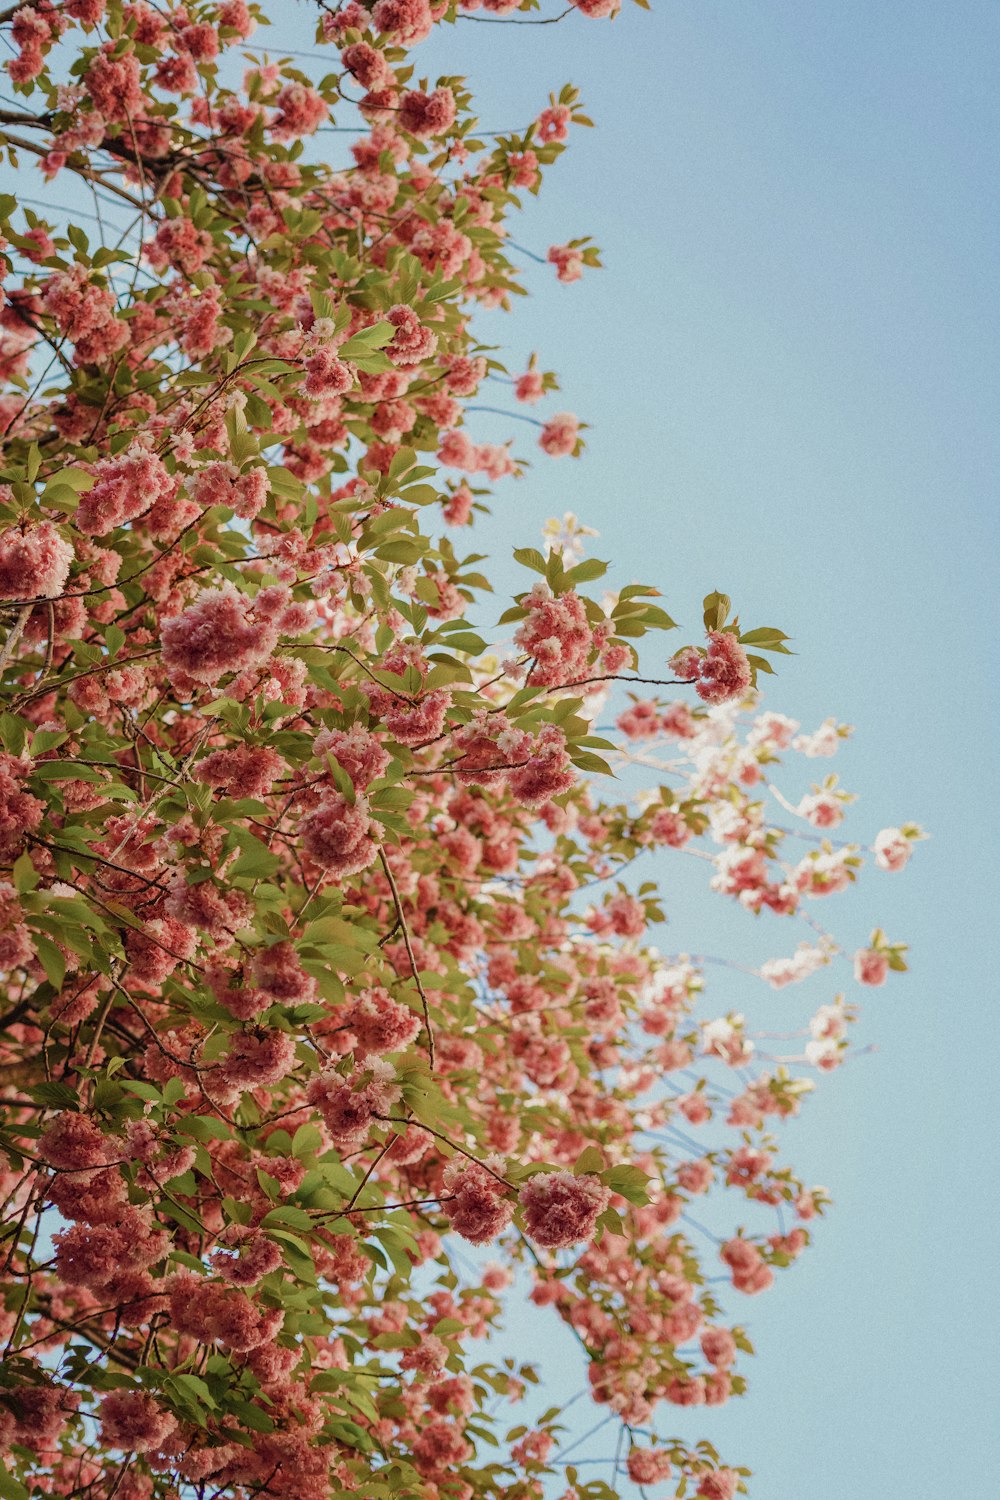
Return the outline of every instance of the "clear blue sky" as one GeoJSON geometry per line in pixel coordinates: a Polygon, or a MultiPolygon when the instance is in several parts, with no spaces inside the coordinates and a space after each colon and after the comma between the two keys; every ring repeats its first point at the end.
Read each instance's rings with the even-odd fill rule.
{"type": "MultiPolygon", "coordinates": [[[[462,24],[435,37],[413,55],[418,74],[467,73],[491,128],[525,124],[565,80],[579,85],[599,129],[579,132],[517,232],[535,250],[589,232],[604,249],[606,269],[565,288],[541,265],[528,268],[534,298],[514,316],[484,319],[484,336],[562,373],[564,394],[547,409],[570,408],[594,425],[582,463],[539,461],[525,481],[503,486],[484,538],[496,554],[535,541],[545,517],[571,508],[603,534],[592,550],[615,559],[613,582],[656,581],[674,617],[695,623],[703,592],[725,588],[751,624],[778,624],[796,639],[768,701],[812,727],[831,713],[858,726],[857,738],[834,766],[862,800],[853,826],[863,835],[913,817],[934,833],[902,877],[869,875],[860,894],[823,913],[850,947],[864,940],[873,918],[912,947],[912,973],[871,997],[859,1038],[879,1049],[826,1080],[786,1138],[791,1158],[836,1198],[814,1248],[767,1296],[737,1307],[757,1343],[749,1396],[723,1409],[663,1415],[663,1430],[708,1437],[754,1470],[752,1500],[927,1500],[982,1493],[1000,1466],[995,1305],[997,1153],[992,937],[999,869],[993,785],[997,730],[992,607],[997,588],[997,191],[999,10],[994,0],[833,0],[659,0],[650,15],[630,6],[613,27],[575,16],[539,29],[462,24]]],[[[723,904],[670,889],[667,947],[710,948],[760,958],[793,950],[790,927],[740,925],[723,904]]],[[[550,1324],[519,1316],[511,1337],[521,1356],[561,1347],[550,1324]]],[[[295,5],[272,35],[289,47],[310,48],[313,6],[295,5]]],[[[530,429],[483,415],[473,435],[532,448],[530,429]]],[[[553,1390],[576,1391],[582,1381],[569,1343],[554,1369],[553,1390]]],[[[766,1026],[770,993],[760,986],[745,1003],[766,1026]]]]}

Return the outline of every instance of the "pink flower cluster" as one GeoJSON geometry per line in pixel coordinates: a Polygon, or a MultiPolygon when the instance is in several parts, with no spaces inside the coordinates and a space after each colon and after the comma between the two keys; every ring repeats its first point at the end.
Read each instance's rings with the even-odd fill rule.
{"type": "Polygon", "coordinates": [[[26,600],[58,597],[64,588],[74,556],[73,547],[49,520],[33,525],[24,522],[0,534],[0,600],[26,600]]]}
{"type": "MultiPolygon", "coordinates": [[[[595,656],[606,651],[607,643],[607,628],[591,625],[583,600],[572,590],[557,596],[540,580],[525,597],[522,604],[529,612],[515,634],[515,643],[532,661],[528,682],[539,685],[561,685],[585,680],[595,656]]],[[[606,660],[602,664],[612,671],[617,669],[606,660]]]]}
{"type": "Polygon", "coordinates": [[[163,623],[161,634],[163,663],[169,674],[203,684],[214,684],[229,672],[240,672],[262,665],[272,655],[281,632],[282,616],[260,608],[261,600],[255,601],[228,583],[219,588],[202,590],[194,604],[163,623]]]}
{"type": "Polygon", "coordinates": [[[189,1271],[179,1271],[168,1282],[170,1323],[176,1330],[203,1344],[217,1342],[227,1349],[244,1354],[272,1341],[284,1322],[284,1312],[279,1308],[271,1308],[250,1300],[240,1291],[207,1279],[189,1271]]]}
{"type": "Polygon", "coordinates": [[[592,1237],[598,1218],[610,1202],[610,1192],[596,1177],[585,1175],[577,1176],[565,1171],[551,1173],[541,1173],[530,1178],[520,1191],[519,1200],[523,1212],[526,1232],[537,1244],[550,1249],[565,1248],[592,1237]]]}
{"type": "Polygon", "coordinates": [[[172,1414],[164,1409],[147,1393],[137,1390],[120,1389],[110,1392],[102,1401],[99,1408],[102,1440],[113,1448],[134,1453],[143,1453],[160,1448],[176,1428],[176,1421],[172,1414]]]}
{"type": "Polygon", "coordinates": [[[730,1269],[734,1288],[748,1295],[754,1295],[766,1290],[773,1284],[773,1271],[765,1262],[758,1247],[751,1242],[740,1238],[734,1238],[724,1244],[719,1256],[730,1269]]]}
{"type": "Polygon", "coordinates": [[[451,1199],[443,1205],[455,1232],[473,1244],[484,1244],[496,1238],[513,1219],[513,1205],[506,1194],[504,1183],[501,1179],[505,1164],[502,1158],[490,1157],[482,1164],[455,1157],[445,1170],[442,1182],[451,1199]]]}
{"type": "Polygon", "coordinates": [[[554,245],[549,248],[547,256],[548,261],[557,267],[557,279],[566,285],[582,278],[584,264],[582,252],[578,249],[569,245],[554,245]]]}
{"type": "Polygon", "coordinates": [[[545,453],[552,457],[571,455],[575,452],[579,439],[579,423],[577,418],[569,413],[557,413],[544,424],[539,440],[539,445],[545,453]]]}
{"type": "Polygon", "coordinates": [[[274,782],[287,768],[283,758],[274,750],[266,746],[237,745],[213,751],[196,765],[193,774],[195,780],[221,791],[235,799],[260,799],[270,792],[274,782]]]}
{"type": "Polygon", "coordinates": [[[419,139],[426,139],[446,134],[456,119],[456,103],[451,88],[441,87],[428,94],[418,90],[410,90],[403,94],[398,107],[398,120],[400,128],[419,139]]]}
{"type": "Polygon", "coordinates": [[[331,877],[342,879],[358,873],[372,864],[377,855],[377,846],[370,835],[371,823],[366,800],[360,795],[351,805],[342,794],[332,792],[325,795],[319,804],[304,820],[301,826],[301,842],[303,850],[331,877]]]}
{"type": "Polygon", "coordinates": [[[53,317],[60,332],[73,344],[76,363],[82,365],[98,364],[112,357],[128,343],[129,333],[126,323],[116,317],[116,298],[108,288],[91,281],[86,266],[75,265],[63,272],[56,272],[47,281],[42,301],[46,311],[53,317]]]}
{"type": "Polygon", "coordinates": [[[74,519],[78,529],[92,536],[101,536],[145,513],[158,503],[169,502],[176,494],[177,482],[167,471],[160,459],[147,449],[136,444],[117,457],[98,460],[92,470],[94,483],[81,497],[74,519]]]}
{"type": "Polygon", "coordinates": [[[390,1064],[377,1062],[364,1069],[358,1069],[346,1077],[332,1071],[321,1073],[309,1083],[306,1095],[308,1102],[319,1110],[333,1144],[340,1150],[354,1150],[366,1140],[377,1116],[386,1114],[400,1096],[399,1086],[394,1083],[394,1072],[390,1064]]]}
{"type": "Polygon", "coordinates": [[[734,633],[726,631],[710,631],[707,636],[709,643],[707,650],[702,651],[692,647],[686,648],[672,658],[669,666],[680,681],[695,682],[698,695],[710,705],[719,705],[745,696],[752,683],[751,667],[744,649],[734,633]]]}

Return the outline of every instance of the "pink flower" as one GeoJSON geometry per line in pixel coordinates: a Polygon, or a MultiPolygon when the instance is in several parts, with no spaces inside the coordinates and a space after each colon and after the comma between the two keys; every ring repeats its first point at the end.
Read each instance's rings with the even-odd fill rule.
{"type": "Polygon", "coordinates": [[[682,816],[672,808],[658,808],[654,814],[650,824],[650,832],[654,840],[673,848],[683,848],[690,839],[691,832],[682,816]]]}
{"type": "Polygon", "coordinates": [[[126,52],[116,58],[114,41],[104,43],[99,53],[92,58],[83,79],[84,85],[96,108],[106,120],[123,121],[143,115],[144,105],[139,62],[134,53],[126,52]]]}
{"type": "Polygon", "coordinates": [[[572,4],[582,13],[590,18],[602,19],[616,15],[620,7],[621,0],[570,0],[572,4]]]}
{"type": "Polygon", "coordinates": [[[558,413],[544,425],[538,444],[547,455],[556,457],[570,455],[574,453],[578,440],[579,425],[577,417],[569,413],[558,413]]]}
{"type": "Polygon", "coordinates": [[[684,682],[694,681],[698,677],[701,667],[701,655],[695,647],[685,647],[674,655],[668,663],[669,668],[677,679],[684,682]]]}
{"type": "Polygon", "coordinates": [[[202,590],[194,604],[164,623],[161,634],[164,666],[171,675],[181,675],[199,683],[213,684],[230,672],[239,672],[262,665],[274,650],[280,633],[277,621],[255,612],[253,600],[228,583],[217,589],[202,590]]]}
{"type": "Polygon", "coordinates": [[[335,729],[323,730],[318,734],[313,744],[314,754],[321,757],[331,756],[347,773],[355,787],[362,790],[383,773],[389,763],[389,756],[379,739],[358,722],[348,730],[335,729]]]}
{"type": "Polygon", "coordinates": [[[255,31],[257,23],[249,10],[245,0],[223,0],[218,12],[219,27],[233,29],[243,41],[255,31]]]}
{"type": "Polygon", "coordinates": [[[701,699],[713,705],[718,705],[744,696],[751,685],[751,669],[745,651],[734,634],[723,631],[713,631],[708,634],[709,646],[706,656],[701,660],[700,675],[696,690],[701,699]]]}
{"type": "Polygon", "coordinates": [[[283,1258],[280,1247],[258,1230],[237,1224],[230,1224],[221,1238],[227,1248],[215,1251],[211,1257],[212,1265],[220,1276],[231,1285],[244,1287],[254,1285],[280,1267],[283,1258]]]}
{"type": "Polygon", "coordinates": [[[89,1115],[83,1113],[65,1112],[56,1117],[45,1129],[38,1143],[38,1152],[44,1161],[57,1168],[70,1171],[99,1167],[121,1155],[120,1143],[105,1135],[89,1115]]]}
{"type": "Polygon", "coordinates": [[[822,828],[830,828],[838,826],[843,821],[843,809],[840,800],[829,793],[818,793],[811,796],[803,797],[798,806],[798,812],[814,826],[822,828]]]}
{"type": "MultiPolygon", "coordinates": [[[[484,1166],[456,1157],[444,1171],[444,1186],[452,1196],[442,1206],[456,1232],[473,1244],[484,1244],[494,1239],[507,1227],[513,1216],[513,1205],[505,1195],[504,1184],[484,1166]]],[[[502,1172],[504,1164],[500,1158],[487,1158],[487,1164],[495,1172],[502,1172]]]]}
{"type": "Polygon", "coordinates": [[[177,483],[156,455],[138,445],[133,445],[125,453],[113,458],[99,460],[93,467],[94,485],[82,495],[73,520],[78,529],[92,536],[100,536],[138,517],[158,503],[168,503],[176,493],[177,483]]]}
{"type": "Polygon", "coordinates": [[[306,1092],[307,1101],[317,1107],[335,1147],[339,1150],[353,1150],[365,1142],[378,1115],[384,1114],[400,1097],[400,1089],[393,1083],[394,1073],[390,1064],[374,1064],[367,1070],[358,1069],[346,1078],[332,1071],[324,1072],[310,1082],[306,1092]]]}
{"type": "Polygon", "coordinates": [[[875,949],[857,950],[854,957],[854,975],[858,983],[875,987],[883,985],[886,981],[889,971],[889,959],[887,954],[875,949]]]}
{"type": "Polygon", "coordinates": [[[195,780],[224,791],[227,796],[237,799],[258,799],[270,792],[273,783],[287,768],[281,756],[267,746],[251,747],[243,744],[213,751],[196,765],[192,774],[195,780]]]}
{"type": "MultiPolygon", "coordinates": [[[[75,1413],[80,1401],[80,1392],[47,1382],[30,1385],[12,1385],[7,1388],[4,1416],[8,1416],[8,1422],[0,1421],[0,1435],[5,1439],[4,1446],[9,1446],[7,1439],[21,1444],[50,1459],[56,1449],[62,1430],[67,1422],[75,1413]]],[[[38,1368],[38,1376],[42,1380],[42,1372],[38,1368]]]]}
{"type": "Polygon", "coordinates": [[[177,217],[161,223],[152,242],[145,246],[146,259],[155,270],[162,272],[169,266],[180,271],[184,276],[189,278],[199,271],[212,252],[213,242],[211,235],[205,230],[199,230],[189,218],[177,217]]]}
{"type": "Polygon", "coordinates": [[[544,385],[542,373],[534,369],[530,369],[516,379],[514,387],[514,394],[517,401],[533,404],[544,395],[544,385]]]}
{"type": "Polygon", "coordinates": [[[409,90],[402,95],[398,109],[398,124],[401,129],[418,138],[425,139],[446,134],[456,119],[456,103],[451,88],[441,87],[428,94],[418,90],[409,90]]]}
{"type": "Polygon", "coordinates": [[[267,1030],[259,1032],[237,1032],[233,1038],[229,1050],[218,1063],[217,1075],[227,1086],[242,1089],[268,1088],[284,1079],[294,1066],[295,1040],[289,1033],[275,1030],[267,1030]]]}
{"type": "Polygon", "coordinates": [[[32,527],[23,522],[0,534],[0,600],[28,600],[36,598],[54,598],[61,594],[74,558],[73,546],[62,537],[53,523],[44,520],[32,527]]]}
{"type": "Polygon", "coordinates": [[[181,873],[171,880],[165,908],[169,914],[188,926],[201,928],[216,941],[229,937],[247,922],[253,910],[252,904],[244,893],[236,889],[223,890],[212,879],[189,884],[181,873]]]}
{"type": "Polygon", "coordinates": [[[641,1449],[633,1446],[628,1455],[626,1465],[629,1478],[634,1484],[645,1486],[663,1482],[670,1478],[671,1466],[669,1455],[661,1449],[641,1449]]]}
{"type": "Polygon", "coordinates": [[[194,498],[205,510],[214,506],[226,506],[242,519],[253,519],[266,503],[269,491],[266,469],[258,465],[241,474],[233,464],[216,461],[206,465],[195,473],[191,487],[194,498]]]}
{"type": "Polygon", "coordinates": [[[708,1190],[714,1179],[714,1169],[710,1161],[702,1159],[697,1161],[682,1163],[678,1168],[676,1173],[678,1185],[686,1191],[691,1193],[700,1194],[708,1190]]]}
{"type": "Polygon", "coordinates": [[[739,1477],[735,1471],[727,1468],[721,1468],[701,1475],[696,1493],[700,1500],[733,1500],[736,1494],[739,1477]]]}
{"type": "Polygon", "coordinates": [[[373,8],[371,18],[375,31],[390,37],[398,45],[408,49],[423,40],[430,34],[433,20],[428,0],[378,0],[373,8]]]}
{"type": "Polygon", "coordinates": [[[316,90],[304,83],[290,82],[283,87],[276,98],[277,112],[270,122],[271,133],[275,140],[285,141],[312,134],[328,117],[329,112],[327,104],[316,90]]]}
{"type": "Polygon", "coordinates": [[[380,88],[392,82],[393,75],[384,55],[369,43],[362,41],[351,44],[344,48],[341,54],[341,60],[345,69],[352,74],[362,88],[368,90],[380,88]]]}
{"type": "Polygon", "coordinates": [[[731,1269],[734,1288],[748,1295],[754,1295],[768,1289],[773,1283],[773,1271],[764,1261],[756,1245],[736,1237],[723,1245],[719,1256],[731,1269]]]}
{"type": "Polygon", "coordinates": [[[349,1007],[344,1016],[344,1021],[356,1038],[355,1052],[360,1057],[371,1055],[382,1055],[400,1050],[416,1039],[421,1027],[420,1018],[407,1007],[393,1000],[385,989],[377,988],[364,991],[349,1007]]]}
{"type": "Polygon", "coordinates": [[[351,368],[336,356],[333,350],[328,347],[321,347],[306,360],[306,377],[303,388],[307,394],[315,398],[347,394],[355,384],[355,377],[351,368]]]}
{"type": "Polygon", "coordinates": [[[570,760],[563,732],[554,725],[547,725],[538,736],[528,755],[527,763],[509,772],[508,783],[512,795],[522,806],[537,807],[569,790],[575,784],[576,772],[570,760]]]}
{"type": "Polygon", "coordinates": [[[284,940],[258,951],[254,959],[251,972],[255,984],[271,998],[285,1004],[307,1003],[316,997],[316,980],[303,969],[298,959],[294,945],[290,941],[284,940]]]}
{"type": "Polygon", "coordinates": [[[610,1192],[595,1176],[575,1176],[568,1172],[539,1174],[529,1179],[520,1191],[519,1200],[524,1213],[526,1233],[543,1247],[555,1249],[566,1247],[592,1237],[598,1218],[610,1202],[610,1192]]]}
{"type": "Polygon", "coordinates": [[[160,1448],[176,1429],[177,1424],[174,1417],[145,1392],[121,1389],[110,1392],[102,1401],[98,1409],[101,1425],[101,1439],[111,1447],[128,1452],[147,1452],[160,1448]]]}
{"type": "Polygon", "coordinates": [[[377,847],[370,836],[371,823],[365,799],[359,796],[353,806],[340,794],[332,793],[326,795],[314,811],[306,817],[301,826],[301,843],[306,853],[334,877],[343,878],[360,872],[373,862],[377,854],[377,847]]]}
{"type": "Polygon", "coordinates": [[[467,525],[471,521],[474,499],[471,490],[463,482],[452,494],[443,509],[443,517],[447,524],[455,526],[467,525]]]}
{"type": "Polygon", "coordinates": [[[414,366],[432,357],[437,347],[437,336],[421,325],[419,317],[411,307],[398,303],[387,311],[386,319],[395,329],[394,336],[384,351],[395,365],[404,368],[414,366]]]}
{"type": "Polygon", "coordinates": [[[545,584],[538,582],[523,601],[528,613],[515,635],[516,646],[535,661],[528,679],[532,685],[555,685],[582,680],[587,676],[589,664],[596,650],[595,636],[582,600],[573,590],[554,597],[545,584]]]}
{"type": "Polygon", "coordinates": [[[728,1368],[735,1362],[737,1355],[737,1347],[735,1339],[729,1330],[719,1327],[706,1328],[701,1336],[700,1343],[705,1359],[717,1368],[728,1368]]]}
{"type": "Polygon", "coordinates": [[[0,880],[0,970],[7,971],[15,970],[27,964],[35,953],[35,947],[24,919],[24,913],[14,888],[9,882],[0,880]]]}
{"type": "Polygon", "coordinates": [[[567,284],[577,281],[582,277],[584,263],[582,252],[578,249],[568,245],[561,246],[555,245],[549,248],[547,255],[548,261],[557,267],[557,279],[561,282],[567,284]]]}
{"type": "Polygon", "coordinates": [[[542,111],[538,118],[537,125],[538,138],[544,143],[548,143],[552,141],[562,141],[568,138],[568,126],[572,118],[571,110],[566,105],[555,105],[542,111]]]}

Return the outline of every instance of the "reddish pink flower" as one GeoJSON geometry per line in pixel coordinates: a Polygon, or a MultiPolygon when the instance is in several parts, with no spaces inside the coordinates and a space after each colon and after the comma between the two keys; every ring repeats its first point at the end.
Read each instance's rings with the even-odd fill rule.
{"type": "Polygon", "coordinates": [[[706,656],[701,660],[699,680],[696,689],[699,696],[711,705],[720,704],[745,695],[751,684],[751,673],[745,650],[733,634],[723,631],[713,631],[708,634],[709,646],[706,656]]]}
{"type": "Polygon", "coordinates": [[[99,1408],[102,1440],[112,1447],[128,1452],[142,1453],[160,1448],[175,1430],[177,1423],[172,1414],[164,1409],[146,1392],[121,1389],[110,1392],[102,1401],[99,1408]]]}
{"type": "Polygon", "coordinates": [[[727,1468],[721,1468],[703,1473],[700,1477],[696,1494],[702,1500],[733,1500],[736,1494],[739,1477],[735,1471],[727,1468]]]}
{"type": "Polygon", "coordinates": [[[52,522],[42,521],[31,527],[24,522],[0,534],[0,599],[27,600],[43,597],[56,598],[64,588],[74,556],[73,546],[62,537],[52,522]]]}
{"type": "Polygon", "coordinates": [[[557,278],[561,283],[569,284],[582,278],[584,264],[582,252],[578,249],[568,245],[562,246],[555,245],[549,248],[547,256],[548,261],[557,267],[557,278]]]}
{"type": "Polygon", "coordinates": [[[570,413],[558,413],[544,425],[538,444],[546,454],[555,457],[574,454],[579,438],[579,426],[578,419],[570,413]]]}
{"type": "Polygon", "coordinates": [[[598,1218],[610,1202],[610,1192],[595,1176],[575,1176],[567,1172],[539,1173],[527,1181],[520,1191],[519,1200],[524,1214],[526,1233],[542,1247],[554,1249],[563,1248],[592,1237],[598,1218]]]}
{"type": "Polygon", "coordinates": [[[423,139],[445,135],[456,119],[456,103],[451,88],[441,87],[428,94],[418,90],[409,90],[402,95],[398,111],[398,122],[401,129],[418,138],[423,139]]]}
{"type": "Polygon", "coordinates": [[[487,1164],[493,1171],[476,1163],[455,1157],[445,1170],[444,1185],[452,1199],[442,1205],[455,1231],[474,1244],[484,1244],[494,1239],[507,1227],[513,1216],[513,1205],[506,1195],[504,1184],[494,1174],[502,1171],[503,1163],[500,1158],[489,1158],[487,1164]]]}
{"type": "Polygon", "coordinates": [[[329,112],[327,104],[316,90],[304,84],[295,82],[286,84],[277,95],[277,112],[270,122],[270,131],[274,139],[284,141],[311,134],[328,118],[329,112]]]}
{"type": "Polygon", "coordinates": [[[228,673],[262,665],[274,650],[280,633],[277,621],[262,615],[255,609],[253,601],[229,583],[220,588],[203,590],[194,604],[164,623],[161,633],[163,662],[168,672],[188,678],[197,683],[213,684],[228,673]]]}
{"type": "Polygon", "coordinates": [[[338,793],[326,794],[317,808],[307,816],[301,827],[301,842],[305,852],[335,878],[344,878],[368,867],[376,857],[378,848],[370,836],[371,821],[364,798],[359,796],[353,805],[338,793]]]}
{"type": "Polygon", "coordinates": [[[856,952],[854,958],[854,972],[857,982],[864,985],[877,987],[885,984],[889,971],[889,958],[886,953],[875,949],[863,949],[856,952]]]}
{"type": "Polygon", "coordinates": [[[285,762],[277,752],[265,746],[253,747],[240,745],[212,752],[197,764],[193,772],[194,779],[214,788],[224,791],[227,796],[237,799],[247,798],[258,799],[269,793],[275,780],[287,769],[285,762]]]}
{"type": "Polygon", "coordinates": [[[167,471],[158,456],[135,444],[119,457],[99,460],[93,467],[94,484],[81,497],[74,519],[76,526],[89,535],[100,536],[140,516],[155,504],[170,501],[176,492],[177,482],[167,471]]]}

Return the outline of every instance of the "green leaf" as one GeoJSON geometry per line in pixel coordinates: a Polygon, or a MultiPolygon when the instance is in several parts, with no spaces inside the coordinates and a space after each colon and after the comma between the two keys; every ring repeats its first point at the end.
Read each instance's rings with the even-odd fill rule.
{"type": "Polygon", "coordinates": [[[393,324],[386,321],[380,321],[370,327],[361,330],[338,347],[337,356],[343,360],[354,361],[388,345],[395,336],[396,330],[393,324]]]}
{"type": "Polygon", "coordinates": [[[605,1186],[634,1205],[643,1206],[649,1202],[647,1186],[650,1179],[644,1171],[634,1165],[618,1165],[602,1173],[601,1179],[605,1186]]]}
{"type": "Polygon", "coordinates": [[[528,568],[545,575],[547,567],[547,561],[543,554],[534,548],[521,548],[514,550],[513,555],[515,560],[528,568]]]}
{"type": "Polygon", "coordinates": [[[728,618],[732,606],[730,597],[717,591],[707,595],[704,601],[704,622],[706,631],[720,631],[728,618]]]}
{"type": "Polygon", "coordinates": [[[64,955],[54,942],[36,932],[31,935],[37,954],[47,978],[55,990],[61,990],[65,978],[66,968],[66,960],[64,955]]]}
{"type": "Polygon", "coordinates": [[[579,769],[586,772],[603,775],[614,776],[612,769],[605,760],[589,751],[571,749],[570,758],[573,764],[579,769]]]}
{"type": "Polygon", "coordinates": [[[198,1141],[205,1142],[212,1140],[229,1140],[231,1136],[230,1127],[221,1119],[212,1115],[187,1115],[176,1121],[175,1129],[180,1134],[189,1136],[198,1141]]]}
{"type": "Polygon", "coordinates": [[[567,574],[567,578],[574,586],[579,583],[595,580],[604,576],[608,570],[608,564],[596,559],[586,559],[571,569],[567,574]]]}
{"type": "Polygon", "coordinates": [[[4,1462],[0,1459],[0,1496],[5,1500],[29,1500],[29,1490],[10,1473],[4,1462]]]}
{"type": "Polygon", "coordinates": [[[17,894],[24,894],[37,888],[40,878],[28,853],[24,852],[18,857],[13,866],[14,883],[17,894]]]}

